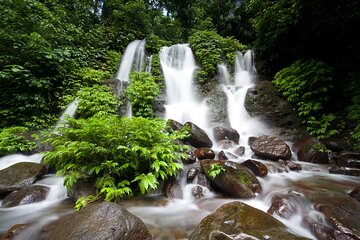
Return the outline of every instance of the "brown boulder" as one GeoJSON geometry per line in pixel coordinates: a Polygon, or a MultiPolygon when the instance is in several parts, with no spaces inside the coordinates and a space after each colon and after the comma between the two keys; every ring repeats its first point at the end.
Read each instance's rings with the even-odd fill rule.
{"type": "Polygon", "coordinates": [[[352,152],[343,152],[338,155],[334,156],[332,159],[337,166],[341,167],[358,168],[360,169],[360,153],[352,152]]]}
{"type": "Polygon", "coordinates": [[[257,176],[262,177],[266,176],[268,174],[268,170],[266,166],[262,163],[258,161],[249,159],[242,163],[240,164],[247,168],[253,173],[257,176]]]}
{"type": "Polygon", "coordinates": [[[199,174],[200,170],[199,168],[190,168],[187,172],[187,182],[190,183],[194,180],[197,175],[199,174]]]}
{"type": "Polygon", "coordinates": [[[339,167],[334,165],[330,167],[329,168],[329,172],[333,174],[338,174],[354,176],[360,176],[360,169],[356,168],[343,167],[339,167]]]}
{"type": "Polygon", "coordinates": [[[222,192],[232,197],[241,198],[250,198],[254,197],[261,192],[261,186],[259,182],[255,176],[248,170],[240,164],[234,162],[228,161],[200,160],[200,164],[202,169],[206,175],[215,186],[222,192]],[[212,165],[218,165],[225,170],[217,174],[213,179],[210,175],[212,165]]]}
{"type": "Polygon", "coordinates": [[[114,203],[104,202],[102,203],[90,204],[84,208],[77,212],[64,216],[42,228],[39,235],[41,235],[35,239],[44,240],[76,240],[80,239],[85,240],[101,240],[105,239],[112,240],[151,240],[152,238],[145,225],[141,219],[124,209],[119,205],[114,203]]]}
{"type": "Polygon", "coordinates": [[[291,239],[307,239],[295,235],[287,231],[287,227],[278,220],[274,218],[270,215],[241,202],[232,202],[224,205],[219,208],[213,213],[204,218],[191,234],[188,240],[200,240],[217,239],[221,240],[234,239],[264,239],[264,235],[268,239],[290,240],[291,239]]]}
{"type": "Polygon", "coordinates": [[[29,204],[34,202],[38,202],[44,200],[48,194],[50,188],[42,186],[33,185],[31,186],[27,186],[19,190],[14,191],[5,197],[5,198],[2,203],[2,207],[14,207],[16,206],[29,204]]]}
{"type": "Polygon", "coordinates": [[[197,159],[201,160],[204,159],[213,159],[215,158],[215,154],[213,150],[209,148],[203,147],[199,148],[198,147],[195,151],[195,155],[197,159]]]}
{"type": "Polygon", "coordinates": [[[250,147],[255,154],[259,157],[266,159],[273,160],[280,160],[278,159],[289,160],[291,157],[291,153],[290,148],[285,142],[274,136],[264,135],[262,135],[254,140],[250,145],[250,147]]]}
{"type": "Polygon", "coordinates": [[[190,122],[187,122],[183,125],[189,129],[190,135],[190,136],[184,139],[184,141],[188,142],[190,145],[196,148],[205,147],[211,148],[213,145],[212,141],[211,140],[203,129],[202,129],[195,124],[190,122]]]}
{"type": "Polygon", "coordinates": [[[239,144],[239,140],[240,136],[238,132],[234,129],[232,128],[228,128],[220,127],[221,126],[213,128],[213,134],[216,141],[225,140],[231,140],[235,142],[235,144],[239,144]]]}
{"type": "Polygon", "coordinates": [[[293,150],[297,156],[299,161],[309,162],[314,163],[326,164],[329,163],[329,160],[325,145],[321,143],[321,142],[314,138],[308,137],[295,141],[292,147],[293,150]]]}

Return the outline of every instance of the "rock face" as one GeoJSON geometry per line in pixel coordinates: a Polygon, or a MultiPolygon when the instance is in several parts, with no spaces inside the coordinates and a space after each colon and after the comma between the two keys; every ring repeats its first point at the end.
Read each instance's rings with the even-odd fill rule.
{"type": "Polygon", "coordinates": [[[259,182],[255,176],[251,172],[245,168],[240,164],[234,162],[228,161],[202,160],[201,159],[200,163],[203,170],[206,175],[215,186],[222,192],[232,197],[241,198],[250,198],[254,197],[261,192],[261,186],[259,182]],[[221,166],[224,170],[214,178],[210,177],[209,173],[213,164],[221,166]]]}
{"type": "Polygon", "coordinates": [[[48,187],[32,185],[33,186],[28,186],[21,189],[13,192],[6,196],[2,203],[2,207],[13,207],[21,205],[29,204],[34,202],[38,202],[44,200],[48,194],[49,190],[49,188],[48,187]]]}
{"type": "Polygon", "coordinates": [[[329,161],[328,154],[324,151],[321,150],[325,149],[326,151],[326,148],[324,144],[314,138],[308,137],[297,140],[297,141],[294,142],[293,146],[293,150],[297,156],[299,161],[303,161],[307,162],[325,164],[329,163],[329,161]]]}
{"type": "Polygon", "coordinates": [[[215,158],[215,154],[213,150],[209,148],[201,147],[203,148],[197,148],[195,151],[195,155],[199,160],[206,159],[213,159],[215,158]]]}
{"type": "Polygon", "coordinates": [[[190,131],[190,135],[188,138],[184,139],[186,141],[192,146],[196,148],[205,147],[210,148],[214,145],[213,144],[211,140],[208,136],[203,129],[199,128],[198,126],[193,123],[189,122],[188,122],[183,125],[189,127],[190,131]]]}
{"type": "Polygon", "coordinates": [[[241,202],[231,202],[220,207],[213,213],[204,218],[191,234],[188,240],[213,240],[217,239],[221,240],[234,239],[277,239],[281,240],[300,239],[307,239],[292,234],[287,231],[285,225],[268,214],[247,205],[241,202]]]}
{"type": "Polygon", "coordinates": [[[280,160],[278,159],[289,160],[291,157],[291,153],[290,148],[285,142],[274,136],[264,135],[262,135],[251,142],[250,147],[252,150],[258,157],[271,160],[280,160]]]}
{"type": "Polygon", "coordinates": [[[239,144],[240,135],[239,134],[236,130],[232,128],[216,127],[212,129],[214,136],[214,137],[216,141],[225,140],[231,140],[233,141],[237,144],[239,144]]]}
{"type": "Polygon", "coordinates": [[[125,209],[114,203],[102,202],[104,203],[91,204],[87,206],[79,211],[69,215],[64,216],[46,226],[41,230],[40,235],[37,239],[46,240],[80,240],[78,239],[87,240],[140,240],[138,239],[147,240],[151,240],[152,238],[145,225],[138,217],[130,213],[125,209]]]}
{"type": "Polygon", "coordinates": [[[77,201],[79,197],[85,197],[91,195],[95,196],[96,194],[95,180],[93,179],[89,179],[86,181],[80,179],[73,185],[70,191],[68,191],[68,195],[73,201],[77,201]]]}
{"type": "Polygon", "coordinates": [[[301,126],[301,122],[294,111],[292,106],[280,97],[276,88],[271,81],[260,81],[253,87],[248,89],[245,99],[245,107],[250,116],[255,117],[259,117],[265,121],[273,131],[277,135],[281,135],[284,139],[292,141],[297,137],[301,137],[306,135],[305,129],[304,131],[301,126]]]}
{"type": "Polygon", "coordinates": [[[4,193],[8,193],[22,188],[33,183],[40,177],[46,174],[46,169],[44,165],[30,162],[20,162],[0,171],[0,195],[4,193]]]}

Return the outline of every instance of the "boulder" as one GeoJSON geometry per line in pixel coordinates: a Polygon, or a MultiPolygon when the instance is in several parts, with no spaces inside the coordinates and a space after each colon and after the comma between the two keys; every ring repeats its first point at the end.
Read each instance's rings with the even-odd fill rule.
{"type": "Polygon", "coordinates": [[[198,126],[193,123],[189,122],[188,122],[184,124],[184,127],[188,127],[189,129],[190,135],[189,137],[184,139],[184,141],[188,142],[190,145],[196,148],[205,147],[210,148],[214,145],[213,144],[211,140],[203,129],[199,128],[198,126]]]}
{"type": "Polygon", "coordinates": [[[195,150],[195,154],[196,158],[200,160],[205,159],[214,159],[215,157],[215,153],[212,149],[204,147],[200,147],[202,148],[198,148],[195,150]]]}
{"type": "Polygon", "coordinates": [[[68,195],[71,200],[76,201],[81,197],[86,197],[90,195],[96,196],[94,195],[98,194],[96,192],[96,188],[95,184],[96,180],[94,179],[90,179],[82,180],[84,179],[79,179],[71,188],[68,192],[68,195]]]}
{"type": "Polygon", "coordinates": [[[242,163],[241,164],[241,165],[247,168],[253,173],[257,176],[262,177],[266,176],[268,174],[268,170],[266,166],[262,163],[258,161],[249,159],[242,163]]]}
{"type": "Polygon", "coordinates": [[[300,164],[292,162],[293,161],[287,160],[283,162],[286,167],[290,169],[288,170],[294,171],[298,171],[302,170],[302,168],[300,164]]]}
{"type": "MultiPolygon", "coordinates": [[[[289,219],[301,210],[301,206],[298,202],[298,198],[302,198],[303,197],[291,194],[280,194],[273,196],[271,205],[267,212],[272,215],[276,215],[286,219],[289,219]]],[[[304,201],[304,199],[300,199],[300,201],[304,201]]]]}
{"type": "Polygon", "coordinates": [[[295,153],[296,154],[299,161],[309,162],[314,163],[325,164],[329,163],[329,160],[325,145],[316,139],[311,137],[307,137],[295,141],[292,147],[292,149],[295,153]]]}
{"type": "Polygon", "coordinates": [[[167,122],[167,123],[170,128],[170,129],[175,130],[180,130],[183,126],[184,125],[180,123],[175,120],[171,119],[170,118],[167,122]]]}
{"type": "Polygon", "coordinates": [[[358,168],[341,167],[339,167],[334,165],[330,167],[329,168],[329,172],[333,174],[338,174],[354,176],[360,176],[360,169],[358,168]]]}
{"type": "Polygon", "coordinates": [[[245,151],[245,147],[244,146],[240,146],[234,150],[234,153],[238,156],[240,157],[244,155],[245,151]]]}
{"type": "Polygon", "coordinates": [[[220,127],[221,126],[213,128],[213,134],[216,141],[225,140],[231,140],[235,142],[235,144],[239,144],[239,140],[240,136],[238,132],[234,129],[232,128],[228,128],[220,127]]]}
{"type": "Polygon", "coordinates": [[[21,162],[13,165],[0,171],[0,195],[2,194],[11,192],[15,190],[18,190],[35,182],[39,178],[45,174],[46,174],[46,167],[41,164],[30,162],[21,162]]]}
{"type": "Polygon", "coordinates": [[[332,157],[332,159],[337,166],[341,167],[358,168],[360,169],[360,153],[354,152],[341,152],[341,153],[332,157]]]}
{"type": "Polygon", "coordinates": [[[244,104],[246,109],[250,116],[254,117],[258,117],[266,122],[268,126],[272,131],[274,135],[280,136],[284,139],[291,141],[300,136],[305,136],[306,132],[301,125],[301,121],[294,110],[294,107],[280,97],[276,88],[271,81],[258,81],[254,87],[248,89],[246,95],[244,104]]]}
{"type": "Polygon", "coordinates": [[[250,145],[250,147],[255,154],[259,157],[266,159],[273,160],[280,160],[278,159],[289,160],[291,157],[291,153],[290,148],[285,142],[275,136],[263,135],[254,140],[250,145]]]}
{"type": "Polygon", "coordinates": [[[37,239],[44,240],[76,240],[80,239],[85,240],[100,240],[104,239],[113,240],[137,240],[141,239],[146,240],[151,240],[152,238],[145,225],[141,219],[126,210],[116,203],[102,202],[103,203],[90,204],[84,208],[77,212],[64,216],[42,228],[37,239]]]}
{"type": "Polygon", "coordinates": [[[189,240],[200,240],[217,239],[221,240],[240,239],[279,239],[283,240],[298,239],[307,239],[295,235],[287,231],[287,227],[278,220],[274,218],[270,215],[248,205],[244,203],[235,201],[237,202],[231,202],[224,205],[219,208],[213,213],[204,218],[194,230],[189,237],[189,240]]]}
{"type": "Polygon", "coordinates": [[[241,198],[250,198],[254,197],[261,192],[261,186],[259,182],[255,176],[248,170],[240,164],[234,162],[228,161],[202,160],[200,162],[202,169],[206,175],[215,186],[222,192],[232,197],[241,198]],[[210,177],[209,173],[210,173],[213,164],[221,166],[224,170],[215,176],[215,178],[210,177]]]}
{"type": "Polygon", "coordinates": [[[221,160],[228,160],[228,157],[227,157],[225,152],[224,151],[220,151],[218,154],[218,159],[221,160]]]}
{"type": "Polygon", "coordinates": [[[196,198],[194,199],[200,199],[204,197],[204,192],[202,187],[200,186],[194,186],[191,190],[192,195],[196,198]]]}
{"type": "Polygon", "coordinates": [[[186,164],[192,164],[196,162],[196,159],[195,150],[193,149],[189,150],[186,150],[187,158],[183,159],[182,160],[183,163],[186,164]]]}
{"type": "Polygon", "coordinates": [[[333,235],[343,236],[343,238],[334,238],[337,239],[360,239],[360,203],[356,200],[344,194],[340,195],[333,195],[329,196],[323,195],[318,195],[318,197],[313,200],[315,209],[323,213],[327,222],[334,230],[333,235]]]}
{"type": "Polygon", "coordinates": [[[47,197],[49,190],[49,188],[44,186],[30,185],[32,186],[27,186],[19,190],[14,191],[9,194],[5,198],[2,202],[2,207],[14,207],[16,206],[29,204],[34,202],[38,202],[43,200],[47,197]]]}

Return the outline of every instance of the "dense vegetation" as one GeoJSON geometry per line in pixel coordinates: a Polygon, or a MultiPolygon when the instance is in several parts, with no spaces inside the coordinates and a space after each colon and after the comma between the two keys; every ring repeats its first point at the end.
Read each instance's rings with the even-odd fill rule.
{"type": "Polygon", "coordinates": [[[182,146],[172,144],[173,139],[180,137],[185,133],[166,133],[163,122],[153,117],[151,105],[163,83],[157,54],[162,46],[189,41],[200,67],[197,77],[200,84],[216,76],[216,65],[221,62],[232,63],[235,50],[243,50],[247,46],[255,49],[256,56],[262,67],[258,69],[279,88],[279,92],[294,105],[310,133],[319,138],[333,137],[340,133],[353,139],[352,145],[360,151],[360,42],[355,37],[360,19],[360,2],[351,0],[336,1],[332,0],[280,0],[276,1],[264,0],[87,0],[2,0],[0,6],[0,129],[0,154],[32,150],[35,146],[23,137],[27,131],[52,128],[61,111],[73,100],[80,99],[76,120],[69,120],[70,128],[60,128],[62,134],[50,140],[56,150],[47,155],[48,160],[56,165],[67,178],[67,186],[72,185],[78,178],[96,176],[99,194],[108,200],[130,196],[136,191],[144,192],[157,186],[158,180],[174,174],[179,167],[176,162],[182,155],[182,146]],[[115,117],[123,104],[108,86],[104,86],[105,80],[111,78],[118,67],[121,53],[133,39],[147,39],[146,51],[154,55],[151,74],[133,73],[126,95],[132,102],[136,118],[132,120],[115,117]],[[158,150],[152,150],[150,143],[160,146],[158,150]],[[126,138],[128,133],[133,137],[126,138]]]}

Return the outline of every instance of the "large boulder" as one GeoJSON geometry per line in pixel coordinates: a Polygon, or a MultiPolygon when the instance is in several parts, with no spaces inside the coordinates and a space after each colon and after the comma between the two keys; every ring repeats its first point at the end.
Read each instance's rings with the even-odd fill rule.
{"type": "Polygon", "coordinates": [[[237,144],[239,144],[240,135],[239,134],[235,129],[231,128],[226,128],[219,126],[212,129],[213,133],[213,134],[216,141],[225,140],[231,140],[235,142],[237,144]]]}
{"type": "Polygon", "coordinates": [[[199,160],[206,159],[214,159],[215,157],[215,153],[212,149],[204,147],[200,148],[197,148],[195,151],[195,155],[199,160]]]}
{"type": "Polygon", "coordinates": [[[350,152],[346,151],[348,152],[342,152],[339,154],[332,157],[332,162],[333,160],[335,164],[340,167],[360,168],[360,153],[354,152],[350,152]]]}
{"type": "Polygon", "coordinates": [[[30,185],[32,186],[27,186],[19,190],[14,191],[5,197],[5,198],[2,202],[2,207],[14,207],[16,206],[29,204],[34,202],[38,202],[44,200],[47,196],[49,191],[49,187],[34,185],[30,185]]]}
{"type": "Polygon", "coordinates": [[[187,142],[190,144],[190,145],[196,148],[205,147],[210,148],[214,145],[213,144],[211,140],[208,136],[205,131],[193,123],[189,122],[184,123],[184,127],[188,127],[190,132],[190,136],[187,138],[183,140],[187,142]]]}
{"type": "Polygon", "coordinates": [[[295,153],[297,156],[299,161],[309,162],[314,163],[326,164],[329,163],[329,160],[325,145],[316,139],[311,137],[306,137],[295,141],[292,147],[292,149],[295,153]]]}
{"type": "Polygon", "coordinates": [[[106,240],[151,240],[152,238],[145,225],[141,219],[114,203],[103,202],[89,205],[77,212],[64,216],[53,222],[43,227],[36,239],[43,240],[106,240]]]}
{"type": "Polygon", "coordinates": [[[219,208],[213,213],[204,218],[191,234],[188,240],[206,240],[210,239],[213,240],[217,239],[219,240],[242,239],[277,239],[286,240],[305,239],[307,238],[300,237],[288,232],[286,226],[270,215],[248,205],[244,203],[235,201],[224,205],[219,208]]]}
{"type": "Polygon", "coordinates": [[[41,164],[29,162],[21,162],[13,165],[0,171],[0,195],[11,192],[15,190],[18,190],[35,182],[39,178],[45,174],[46,174],[46,167],[41,164]]]}
{"type": "Polygon", "coordinates": [[[246,94],[245,101],[245,107],[250,116],[254,117],[258,117],[266,122],[273,132],[274,135],[282,136],[282,138],[291,141],[301,136],[301,137],[306,135],[306,131],[301,127],[301,122],[298,117],[293,107],[287,102],[280,97],[276,88],[271,81],[261,81],[256,83],[254,87],[248,89],[246,94]]]}
{"type": "Polygon", "coordinates": [[[249,159],[244,162],[240,164],[247,168],[253,173],[257,176],[262,177],[266,176],[268,174],[268,170],[265,164],[262,163],[258,161],[250,159],[249,159]]]}
{"type": "Polygon", "coordinates": [[[259,182],[255,176],[248,170],[240,164],[234,162],[228,161],[202,160],[201,159],[200,163],[203,170],[206,175],[215,186],[222,192],[232,197],[241,198],[250,198],[254,197],[261,192],[261,186],[259,182]],[[214,164],[219,166],[225,170],[217,174],[213,179],[209,174],[214,164]]]}
{"type": "Polygon", "coordinates": [[[275,160],[275,161],[280,159],[285,160],[289,160],[291,157],[291,151],[289,146],[282,140],[274,136],[265,135],[261,135],[263,136],[258,137],[253,141],[251,142],[250,147],[253,152],[259,157],[264,159],[275,160]]]}

